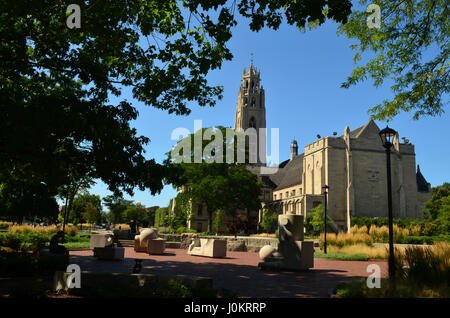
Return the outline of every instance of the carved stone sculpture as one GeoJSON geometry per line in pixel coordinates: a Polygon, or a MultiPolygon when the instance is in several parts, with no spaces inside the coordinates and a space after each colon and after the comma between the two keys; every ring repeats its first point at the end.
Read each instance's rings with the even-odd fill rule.
{"type": "Polygon", "coordinates": [[[148,241],[151,240],[158,238],[156,230],[148,228],[143,228],[145,229],[141,229],[140,234],[135,236],[134,241],[134,250],[137,252],[147,252],[148,248],[148,241]]]}
{"type": "Polygon", "coordinates": [[[303,216],[294,214],[278,215],[279,231],[279,238],[278,250],[276,251],[270,250],[265,246],[261,249],[264,253],[264,262],[259,263],[258,266],[262,269],[269,269],[302,270],[306,270],[314,266],[314,249],[312,241],[303,241],[304,237],[303,216]]]}
{"type": "Polygon", "coordinates": [[[188,249],[188,255],[202,256],[218,258],[221,257],[226,257],[227,247],[226,240],[210,239],[195,239],[191,244],[188,249]]]}

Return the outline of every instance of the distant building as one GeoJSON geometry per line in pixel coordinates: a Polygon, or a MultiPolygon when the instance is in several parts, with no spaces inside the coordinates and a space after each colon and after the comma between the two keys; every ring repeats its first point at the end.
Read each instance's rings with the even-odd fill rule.
{"type": "MultiPolygon", "coordinates": [[[[257,174],[265,185],[261,196],[262,206],[260,211],[241,212],[241,218],[250,224],[250,229],[255,229],[262,216],[263,209],[268,208],[280,214],[290,213],[307,215],[315,205],[324,204],[322,187],[328,184],[328,214],[333,220],[337,230],[349,230],[352,217],[387,217],[387,208],[386,154],[378,134],[380,130],[373,120],[369,120],[365,125],[353,130],[346,126],[343,135],[337,137],[337,133],[333,133],[333,137],[321,137],[305,146],[303,153],[298,154],[298,142],[294,139],[290,146],[290,159],[280,163],[278,173],[262,175],[258,166],[264,163],[265,159],[257,164],[248,166],[249,170],[257,174]]],[[[424,203],[431,198],[430,185],[423,176],[418,165],[416,170],[415,152],[414,145],[404,138],[401,144],[398,134],[394,137],[391,159],[393,218],[421,218],[424,203]]],[[[266,128],[265,105],[265,94],[260,82],[260,72],[251,64],[248,70],[244,70],[239,90],[235,120],[235,129],[266,128]]],[[[194,229],[205,232],[208,220],[205,205],[194,203],[192,211],[194,216],[189,225],[194,229]]],[[[263,145],[265,154],[265,139],[263,145]]]]}

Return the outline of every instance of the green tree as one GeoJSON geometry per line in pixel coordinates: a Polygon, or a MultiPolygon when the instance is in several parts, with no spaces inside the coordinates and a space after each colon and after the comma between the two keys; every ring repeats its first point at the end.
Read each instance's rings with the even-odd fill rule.
{"type": "Polygon", "coordinates": [[[0,180],[18,179],[30,185],[45,184],[51,193],[61,186],[72,183],[68,174],[103,180],[116,196],[123,191],[131,195],[136,187],[141,190],[149,189],[153,195],[161,190],[163,177],[168,173],[166,167],[144,157],[144,147],[149,141],[148,137],[138,135],[129,123],[138,117],[137,109],[122,96],[122,89],[131,89],[134,100],[179,115],[189,114],[188,102],[195,102],[201,106],[214,106],[217,98],[222,98],[223,87],[209,85],[206,79],[208,72],[221,67],[223,62],[233,57],[226,45],[232,35],[232,28],[237,24],[233,16],[237,12],[250,19],[250,28],[256,32],[266,25],[277,30],[285,15],[288,24],[302,28],[310,20],[326,21],[321,12],[326,8],[330,11],[328,17],[338,22],[345,22],[351,7],[350,1],[313,1],[305,0],[289,1],[243,0],[227,4],[226,0],[213,1],[139,0],[134,1],[122,0],[95,2],[80,2],[82,20],[80,29],[68,29],[66,9],[70,1],[36,0],[0,0],[3,12],[0,16],[0,88],[0,180]],[[112,97],[118,101],[111,104],[112,97]]]}
{"type": "MultiPolygon", "coordinates": [[[[165,180],[182,190],[183,201],[205,204],[209,219],[207,232],[212,232],[213,213],[218,210],[222,210],[234,218],[238,210],[258,210],[260,205],[259,197],[262,189],[262,184],[253,173],[246,169],[245,165],[237,164],[238,158],[238,149],[237,136],[227,134],[227,128],[221,126],[216,128],[204,128],[186,137],[177,144],[174,149],[179,149],[181,154],[186,158],[185,162],[174,162],[172,158],[173,153],[168,153],[168,159],[176,172],[165,180]],[[211,141],[207,138],[202,138],[209,132],[214,132],[214,147],[211,147],[211,141]],[[234,149],[234,158],[227,157],[227,149],[234,149]],[[203,143],[196,147],[195,141],[199,136],[203,143]],[[184,148],[179,145],[190,145],[184,148]],[[191,152],[183,153],[187,149],[191,152]],[[197,157],[196,151],[201,155],[197,157]]],[[[244,154],[247,161],[248,158],[248,148],[244,148],[244,154]]]]}
{"type": "Polygon", "coordinates": [[[113,223],[118,224],[123,222],[122,215],[123,217],[123,212],[130,206],[134,203],[132,202],[134,201],[126,200],[120,195],[111,195],[103,198],[104,205],[108,207],[109,211],[108,215],[109,215],[110,222],[113,223]]]}
{"type": "MultiPolygon", "coordinates": [[[[89,223],[94,223],[88,221],[85,217],[85,213],[88,205],[92,206],[89,208],[92,208],[90,214],[92,211],[92,209],[95,209],[99,219],[102,210],[101,199],[99,195],[91,194],[85,190],[82,190],[73,200],[72,206],[68,216],[67,221],[74,224],[83,223],[85,220],[89,223]]],[[[63,216],[65,213],[65,207],[63,207],[62,212],[63,216]]],[[[93,213],[90,215],[94,215],[93,213]]]]}
{"type": "Polygon", "coordinates": [[[360,10],[354,10],[349,17],[348,23],[341,25],[338,32],[344,34],[351,39],[356,39],[357,43],[350,46],[356,53],[354,59],[355,64],[364,58],[363,53],[368,52],[366,56],[371,56],[370,61],[355,68],[342,86],[347,88],[368,78],[372,79],[376,87],[382,85],[386,79],[391,79],[393,83],[391,89],[395,95],[392,99],[386,100],[370,109],[373,118],[384,120],[392,118],[402,112],[413,112],[413,119],[418,119],[424,115],[436,116],[443,113],[445,104],[443,99],[449,91],[449,58],[450,48],[449,44],[450,30],[448,23],[448,1],[444,0],[395,1],[385,0],[360,0],[360,10]],[[367,4],[378,4],[381,9],[381,29],[369,28],[367,24],[369,13],[366,12],[367,4]]]}
{"type": "MultiPolygon", "coordinates": [[[[307,232],[313,231],[316,232],[320,232],[324,230],[324,215],[325,211],[324,207],[320,204],[319,205],[311,209],[311,213],[307,215],[307,217],[305,223],[305,227],[307,232]]],[[[327,225],[329,225],[333,223],[333,221],[327,215],[327,225]]]]}
{"type": "Polygon", "coordinates": [[[218,209],[215,213],[213,224],[213,226],[215,230],[216,234],[221,231],[220,230],[223,222],[223,214],[222,210],[218,209]]]}
{"type": "Polygon", "coordinates": [[[22,182],[15,181],[4,184],[0,183],[0,218],[21,223],[26,219],[30,220],[41,219],[48,221],[51,223],[56,222],[58,215],[58,205],[54,196],[54,193],[49,193],[47,187],[44,185],[29,185],[22,182]]]}
{"type": "Polygon", "coordinates": [[[125,209],[122,215],[122,220],[123,220],[128,223],[129,222],[133,220],[137,221],[141,221],[146,219],[147,217],[147,212],[145,206],[139,203],[130,206],[125,209]]]}
{"type": "Polygon", "coordinates": [[[164,227],[169,226],[168,217],[168,209],[167,207],[163,207],[156,210],[155,215],[155,227],[164,227]]]}
{"type": "Polygon", "coordinates": [[[426,234],[432,235],[441,234],[450,234],[450,183],[445,182],[442,186],[433,187],[431,191],[432,195],[430,200],[424,204],[426,209],[423,212],[425,222],[425,226],[426,234]]]}
{"type": "Polygon", "coordinates": [[[273,212],[272,213],[269,209],[265,208],[263,211],[263,215],[261,225],[266,232],[271,233],[269,232],[274,232],[275,228],[275,226],[277,223],[278,217],[277,213],[273,212]]]}
{"type": "Polygon", "coordinates": [[[85,207],[85,209],[83,215],[84,221],[85,219],[87,223],[92,224],[97,224],[101,222],[102,217],[101,210],[98,209],[98,206],[96,206],[90,202],[88,202],[85,207]]]}

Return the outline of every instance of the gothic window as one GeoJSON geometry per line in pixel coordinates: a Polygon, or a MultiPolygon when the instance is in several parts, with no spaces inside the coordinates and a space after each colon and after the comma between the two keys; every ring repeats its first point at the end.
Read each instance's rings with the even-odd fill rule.
{"type": "Polygon", "coordinates": [[[246,79],[245,84],[245,88],[248,88],[248,81],[246,79]]]}
{"type": "Polygon", "coordinates": [[[251,93],[254,93],[254,83],[252,80],[251,85],[251,93]]]}
{"type": "Polygon", "coordinates": [[[248,103],[246,96],[244,99],[244,105],[247,105],[247,101],[248,103]]]}
{"type": "Polygon", "coordinates": [[[277,196],[278,195],[274,194],[274,200],[277,200],[277,196]]]}
{"type": "Polygon", "coordinates": [[[251,107],[253,108],[257,107],[255,105],[255,100],[253,97],[252,100],[251,107]]]}
{"type": "Polygon", "coordinates": [[[201,217],[203,213],[201,212],[203,212],[203,208],[202,204],[199,204],[197,210],[197,214],[200,218],[201,217]]]}
{"type": "Polygon", "coordinates": [[[249,128],[255,128],[256,130],[256,122],[254,117],[252,117],[249,122],[249,128]]]}

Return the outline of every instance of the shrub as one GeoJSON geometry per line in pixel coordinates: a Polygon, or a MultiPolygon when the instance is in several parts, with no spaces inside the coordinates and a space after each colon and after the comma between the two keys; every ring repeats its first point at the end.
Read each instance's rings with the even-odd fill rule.
{"type": "Polygon", "coordinates": [[[443,283],[449,284],[450,280],[450,244],[445,242],[441,242],[432,247],[425,247],[412,246],[408,247],[401,253],[396,250],[396,257],[397,267],[401,268],[400,278],[420,285],[437,286],[443,283]],[[407,264],[407,268],[400,265],[407,264]]]}
{"type": "MultiPolygon", "coordinates": [[[[340,247],[356,244],[365,244],[369,246],[372,245],[373,241],[369,234],[365,233],[349,233],[339,232],[337,235],[333,233],[327,233],[327,245],[334,245],[340,247]]],[[[323,247],[324,238],[324,234],[321,232],[320,239],[320,247],[323,247]]]]}
{"type": "Polygon", "coordinates": [[[177,228],[176,233],[182,234],[183,233],[196,233],[197,231],[193,229],[190,229],[184,226],[181,226],[177,228]]]}
{"type": "Polygon", "coordinates": [[[433,244],[433,240],[434,241],[432,237],[424,236],[405,236],[407,237],[403,237],[398,243],[407,244],[429,244],[429,245],[433,244]]]}
{"type": "Polygon", "coordinates": [[[21,250],[23,238],[20,235],[12,233],[5,233],[0,235],[0,246],[6,247],[11,249],[15,251],[17,251],[21,250]]]}
{"type": "Polygon", "coordinates": [[[114,229],[118,230],[120,228],[123,230],[130,230],[130,225],[128,224],[116,224],[114,227],[114,229]]]}

